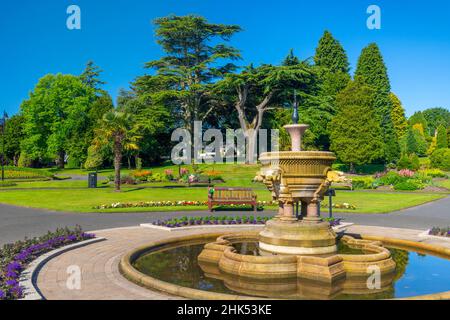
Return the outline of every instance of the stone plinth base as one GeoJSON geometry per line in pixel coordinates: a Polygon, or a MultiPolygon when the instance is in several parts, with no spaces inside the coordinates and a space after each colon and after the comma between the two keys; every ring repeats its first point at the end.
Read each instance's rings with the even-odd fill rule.
{"type": "Polygon", "coordinates": [[[323,255],[337,253],[336,239],[336,235],[328,222],[319,222],[315,223],[299,221],[287,222],[280,220],[272,220],[267,222],[265,229],[260,233],[259,240],[260,249],[267,252],[279,254],[298,255],[323,255]]]}

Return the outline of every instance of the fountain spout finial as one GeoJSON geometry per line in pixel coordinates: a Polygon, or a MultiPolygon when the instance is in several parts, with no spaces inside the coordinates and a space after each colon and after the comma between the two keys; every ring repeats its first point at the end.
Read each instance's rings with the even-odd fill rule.
{"type": "Polygon", "coordinates": [[[298,102],[297,97],[296,90],[294,90],[294,98],[293,109],[293,113],[292,118],[293,124],[298,124],[299,119],[298,106],[298,102]]]}

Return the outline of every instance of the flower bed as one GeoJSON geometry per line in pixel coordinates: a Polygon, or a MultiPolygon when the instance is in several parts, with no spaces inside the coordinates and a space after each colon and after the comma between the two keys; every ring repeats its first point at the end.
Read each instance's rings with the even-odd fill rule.
{"type": "MultiPolygon", "coordinates": [[[[193,226],[206,225],[261,225],[272,219],[274,217],[248,216],[209,216],[205,217],[189,217],[175,218],[164,220],[159,220],[151,223],[156,226],[160,226],[170,228],[176,228],[193,226]]],[[[332,218],[325,219],[333,227],[337,226],[341,224],[342,219],[332,218]]]]}
{"type": "MultiPolygon", "coordinates": [[[[356,206],[348,203],[333,203],[332,206],[332,208],[339,209],[356,210],[357,208],[356,206]]],[[[329,208],[329,204],[324,201],[324,202],[321,203],[321,207],[324,208],[329,208]]]]}
{"type": "Polygon", "coordinates": [[[429,235],[445,237],[450,238],[450,227],[444,228],[434,227],[429,231],[429,235]]]}
{"type": "Polygon", "coordinates": [[[175,228],[191,226],[206,225],[239,225],[246,224],[251,225],[264,224],[273,217],[235,216],[209,216],[207,217],[188,217],[176,218],[164,220],[159,220],[151,223],[156,226],[161,226],[171,228],[175,228]]]}
{"type": "Polygon", "coordinates": [[[6,166],[5,169],[5,178],[7,179],[14,180],[18,180],[41,179],[51,179],[55,176],[50,172],[45,170],[34,169],[30,168],[25,168],[6,166]]]}
{"type": "MultiPolygon", "coordinates": [[[[183,207],[187,206],[200,207],[206,207],[209,203],[206,201],[187,201],[184,200],[180,201],[158,201],[136,202],[123,203],[121,202],[114,203],[107,205],[105,204],[93,207],[93,209],[98,210],[116,209],[125,208],[135,208],[158,207],[183,207]]],[[[263,211],[265,206],[278,206],[278,201],[257,201],[257,211],[263,211]]],[[[358,208],[356,206],[348,203],[333,203],[333,208],[338,209],[356,210],[358,208]]],[[[235,205],[231,204],[226,206],[220,206],[219,209],[245,209],[249,207],[245,205],[235,205]]],[[[323,209],[324,208],[328,208],[328,202],[323,201],[321,205],[323,209]]]]}
{"type": "MultiPolygon", "coordinates": [[[[209,202],[205,201],[187,201],[184,200],[180,201],[157,201],[137,202],[123,203],[119,202],[108,205],[105,204],[98,206],[92,208],[98,210],[106,209],[129,208],[134,208],[157,207],[173,207],[180,206],[178,207],[189,206],[207,206],[209,202]]],[[[259,210],[263,210],[265,205],[277,205],[277,202],[258,201],[257,206],[259,210]]],[[[230,205],[225,207],[236,208],[246,208],[246,205],[230,205]]]]}
{"type": "Polygon", "coordinates": [[[13,300],[23,298],[23,291],[19,284],[19,279],[22,271],[26,269],[27,265],[38,257],[52,250],[74,243],[94,238],[95,234],[88,234],[83,232],[80,227],[76,227],[73,231],[67,228],[63,229],[59,229],[55,232],[50,232],[44,236],[32,239],[28,239],[11,244],[5,245],[0,251],[0,300],[13,300]]]}

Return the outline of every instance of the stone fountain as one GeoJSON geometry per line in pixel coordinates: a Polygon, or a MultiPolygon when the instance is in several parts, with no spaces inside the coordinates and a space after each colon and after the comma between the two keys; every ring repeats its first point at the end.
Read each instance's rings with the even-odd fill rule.
{"type": "Polygon", "coordinates": [[[291,151],[285,152],[272,152],[261,154],[260,159],[262,166],[260,178],[272,193],[273,199],[279,202],[278,215],[272,220],[268,222],[265,229],[260,235],[260,249],[270,253],[312,255],[319,255],[335,253],[337,249],[336,244],[336,235],[331,228],[329,223],[323,221],[320,217],[320,204],[330,184],[327,176],[336,157],[333,153],[321,151],[303,151],[301,146],[303,135],[310,126],[303,124],[298,124],[298,106],[295,102],[294,107],[293,124],[284,127],[290,135],[292,143],[291,151]],[[301,215],[297,216],[295,206],[301,204],[301,215]]]}
{"type": "Polygon", "coordinates": [[[382,274],[389,274],[395,270],[395,264],[388,249],[384,248],[381,242],[360,240],[345,235],[340,241],[345,245],[362,250],[363,254],[342,254],[338,252],[337,236],[328,222],[322,220],[320,216],[320,204],[333,179],[331,167],[336,158],[332,152],[316,151],[303,151],[301,146],[303,134],[308,129],[308,125],[298,123],[298,106],[295,102],[294,107],[293,124],[284,127],[290,135],[292,144],[291,151],[263,153],[260,157],[262,167],[257,180],[262,181],[270,191],[274,200],[279,202],[278,214],[272,220],[268,221],[263,231],[259,233],[225,235],[218,238],[216,242],[206,244],[198,259],[203,265],[212,264],[226,274],[257,279],[286,279],[294,277],[324,282],[333,282],[339,279],[365,277],[369,267],[377,266],[382,274]],[[259,256],[239,254],[234,247],[234,243],[258,241],[259,247],[259,256]],[[294,208],[301,206],[300,215],[294,208]]]}

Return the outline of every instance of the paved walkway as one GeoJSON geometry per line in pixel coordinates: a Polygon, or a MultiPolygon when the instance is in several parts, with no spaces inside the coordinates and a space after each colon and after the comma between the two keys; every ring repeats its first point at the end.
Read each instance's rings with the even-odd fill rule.
{"type": "MultiPolygon", "coordinates": [[[[46,299],[53,300],[59,300],[63,299],[74,300],[82,299],[111,300],[120,299],[124,300],[131,299],[135,300],[150,299],[180,299],[175,297],[145,289],[134,284],[122,277],[118,270],[118,265],[121,257],[129,251],[139,246],[154,240],[182,236],[199,232],[197,231],[180,231],[175,233],[137,227],[99,231],[95,233],[99,236],[107,238],[108,240],[67,252],[49,261],[41,270],[37,279],[38,287],[46,299]],[[67,268],[74,265],[79,266],[82,274],[81,290],[69,290],[66,284],[68,276],[67,268]]],[[[347,231],[353,233],[359,233],[376,235],[393,236],[398,238],[416,241],[424,241],[418,236],[419,230],[386,228],[382,227],[352,226],[347,231]]],[[[450,247],[450,242],[431,240],[427,242],[450,247]]],[[[230,229],[215,229],[210,232],[230,232],[230,229]]]]}
{"type": "MultiPolygon", "coordinates": [[[[38,236],[50,230],[54,231],[58,227],[81,225],[84,230],[97,230],[109,228],[136,226],[143,223],[171,217],[188,215],[203,216],[209,215],[207,211],[178,212],[119,213],[92,213],[86,214],[57,212],[4,205],[0,205],[0,245],[29,237],[38,236]]],[[[338,213],[334,216],[345,218],[346,221],[364,225],[406,228],[425,230],[434,226],[450,226],[450,196],[443,199],[420,206],[388,214],[370,214],[338,213]]],[[[250,216],[251,212],[221,212],[221,214],[235,215],[246,214],[250,216]]],[[[267,211],[259,215],[273,215],[275,212],[267,211]]],[[[323,216],[328,215],[324,209],[323,216]]]]}

